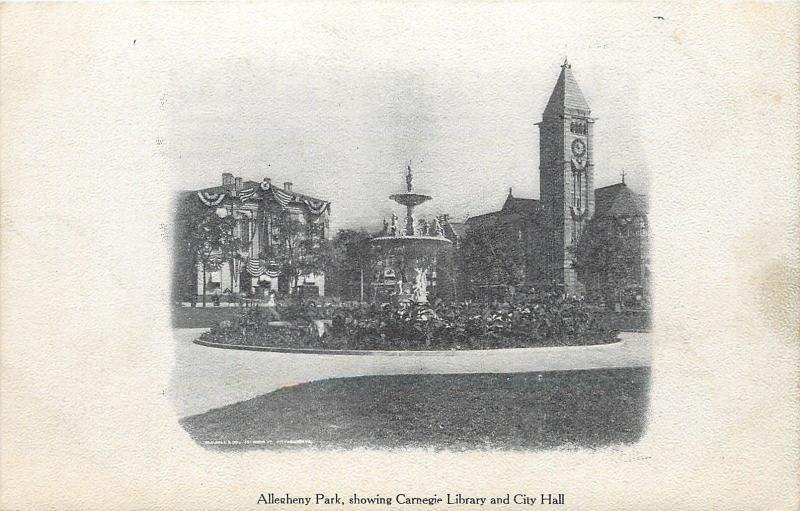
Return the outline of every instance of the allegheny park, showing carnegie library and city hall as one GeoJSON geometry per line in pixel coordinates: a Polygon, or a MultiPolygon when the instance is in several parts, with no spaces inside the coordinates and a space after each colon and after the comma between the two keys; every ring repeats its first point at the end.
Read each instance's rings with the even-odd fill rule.
{"type": "MultiPolygon", "coordinates": [[[[338,208],[326,198],[307,194],[292,174],[238,176],[228,172],[203,189],[182,192],[176,202],[172,300],[177,360],[171,392],[182,425],[200,445],[221,450],[323,448],[546,449],[599,448],[637,442],[646,431],[650,373],[650,267],[648,255],[648,209],[645,195],[627,186],[622,168],[616,185],[595,188],[595,147],[615,142],[595,138],[595,121],[569,62],[565,58],[540,119],[531,119],[538,127],[538,168],[539,198],[521,197],[500,186],[492,192],[496,211],[469,217],[462,211],[426,216],[426,209],[438,199],[418,191],[433,174],[419,174],[419,164],[397,161],[397,172],[406,185],[384,191],[394,213],[362,228],[330,230],[338,208]]],[[[474,204],[485,212],[492,204],[474,204]]]]}

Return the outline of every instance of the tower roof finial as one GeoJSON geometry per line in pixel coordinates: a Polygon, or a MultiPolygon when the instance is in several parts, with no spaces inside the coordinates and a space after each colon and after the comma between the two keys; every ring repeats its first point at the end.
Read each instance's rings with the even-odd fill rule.
{"type": "Polygon", "coordinates": [[[568,57],[567,59],[566,55],[563,63],[561,67],[564,68],[571,68],[571,66],[568,62],[568,57]]]}
{"type": "Polygon", "coordinates": [[[625,184],[625,171],[623,168],[621,177],[622,179],[622,184],[625,184]]]}

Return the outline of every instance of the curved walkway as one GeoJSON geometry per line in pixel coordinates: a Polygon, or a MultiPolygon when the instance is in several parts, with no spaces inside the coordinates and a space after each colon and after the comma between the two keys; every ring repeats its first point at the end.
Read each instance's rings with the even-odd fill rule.
{"type": "Polygon", "coordinates": [[[372,375],[535,372],[649,366],[652,360],[648,333],[627,332],[620,334],[620,342],[602,345],[447,352],[439,354],[428,352],[421,356],[391,354],[353,355],[306,354],[218,349],[192,343],[206,329],[179,329],[173,331],[176,342],[176,365],[172,376],[170,395],[180,417],[192,415],[255,397],[287,386],[328,378],[372,375]]]}

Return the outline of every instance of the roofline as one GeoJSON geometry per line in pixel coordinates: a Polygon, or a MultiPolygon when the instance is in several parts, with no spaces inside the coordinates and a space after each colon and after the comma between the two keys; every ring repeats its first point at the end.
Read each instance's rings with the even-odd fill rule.
{"type": "MultiPolygon", "coordinates": [[[[292,191],[286,191],[283,187],[277,186],[277,188],[285,192],[301,198],[312,199],[317,201],[330,202],[329,200],[323,199],[305,194],[300,192],[292,191]]],[[[209,190],[219,189],[221,188],[229,192],[235,189],[233,185],[222,185],[218,185],[202,188],[191,191],[189,193],[205,192],[209,190]]],[[[259,187],[260,183],[250,180],[247,181],[255,184],[242,188],[245,189],[252,187],[258,188],[261,191],[259,187]]]]}
{"type": "Polygon", "coordinates": [[[466,219],[463,223],[467,223],[471,221],[472,220],[493,215],[497,215],[503,212],[501,211],[503,210],[497,210],[499,211],[495,211],[486,213],[479,215],[472,216],[466,219]]]}
{"type": "Polygon", "coordinates": [[[595,192],[613,187],[624,186],[627,188],[629,188],[626,183],[615,183],[617,184],[608,185],[603,187],[597,188],[595,188],[595,192]]]}

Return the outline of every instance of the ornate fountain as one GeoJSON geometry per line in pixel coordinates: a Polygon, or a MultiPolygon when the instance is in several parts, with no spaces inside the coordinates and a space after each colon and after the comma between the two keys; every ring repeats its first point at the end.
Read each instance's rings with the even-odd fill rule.
{"type": "Polygon", "coordinates": [[[445,237],[442,227],[437,217],[431,223],[423,219],[417,220],[413,213],[416,207],[432,199],[433,197],[413,192],[413,174],[409,164],[406,176],[406,192],[390,195],[390,199],[406,207],[406,216],[402,221],[393,213],[390,226],[385,224],[383,235],[372,238],[369,242],[378,248],[400,278],[393,293],[393,298],[400,302],[408,302],[427,303],[427,273],[435,262],[436,256],[453,243],[445,237]]]}

